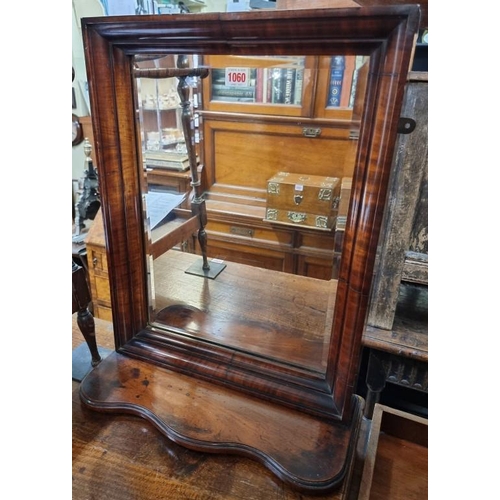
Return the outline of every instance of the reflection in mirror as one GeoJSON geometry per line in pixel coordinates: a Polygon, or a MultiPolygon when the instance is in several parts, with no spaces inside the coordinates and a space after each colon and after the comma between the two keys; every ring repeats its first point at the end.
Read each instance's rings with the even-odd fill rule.
{"type": "Polygon", "coordinates": [[[324,374],[326,369],[343,236],[348,211],[351,182],[354,171],[369,61],[367,56],[344,55],[322,56],[164,56],[138,56],[134,59],[142,180],[149,287],[149,322],[159,332],[166,329],[308,372],[324,374]]]}

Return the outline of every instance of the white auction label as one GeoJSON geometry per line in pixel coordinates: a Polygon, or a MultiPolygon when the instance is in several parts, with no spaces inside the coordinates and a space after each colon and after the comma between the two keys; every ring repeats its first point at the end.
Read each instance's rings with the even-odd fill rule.
{"type": "Polygon", "coordinates": [[[225,71],[225,86],[250,86],[250,68],[242,68],[228,67],[225,71]]]}

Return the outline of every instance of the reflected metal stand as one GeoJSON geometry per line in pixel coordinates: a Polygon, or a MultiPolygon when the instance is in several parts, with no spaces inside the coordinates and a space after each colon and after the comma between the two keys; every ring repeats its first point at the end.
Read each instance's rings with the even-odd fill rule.
{"type": "Polygon", "coordinates": [[[191,203],[191,212],[199,220],[198,239],[202,255],[202,262],[197,262],[187,269],[186,273],[205,277],[213,280],[225,269],[226,265],[216,260],[208,261],[207,252],[207,234],[205,228],[207,221],[206,205],[201,186],[201,182],[198,170],[196,149],[195,144],[193,119],[189,94],[189,85],[187,79],[191,77],[207,78],[209,72],[208,68],[189,68],[189,58],[185,55],[179,55],[177,59],[177,68],[134,68],[134,77],[139,78],[167,78],[176,77],[179,81],[177,88],[182,110],[181,116],[191,175],[191,185],[195,191],[191,203]]]}

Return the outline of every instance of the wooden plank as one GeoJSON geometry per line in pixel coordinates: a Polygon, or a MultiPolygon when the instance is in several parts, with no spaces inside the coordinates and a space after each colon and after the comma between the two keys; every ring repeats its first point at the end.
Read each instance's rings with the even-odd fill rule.
{"type": "Polygon", "coordinates": [[[407,357],[427,362],[428,358],[428,291],[427,287],[410,283],[402,283],[398,291],[398,305],[395,312],[393,324],[391,329],[381,329],[367,324],[363,337],[363,346],[379,350],[399,356],[407,357]]]}
{"type": "Polygon", "coordinates": [[[376,403],[373,417],[361,482],[359,500],[393,500],[426,499],[428,486],[428,467],[427,420],[417,416],[382,405],[376,403]]]}
{"type": "Polygon", "coordinates": [[[180,217],[168,222],[152,231],[152,240],[149,252],[154,259],[158,258],[163,254],[177,245],[192,238],[200,227],[199,216],[193,216],[187,219],[180,217]]]}
{"type": "Polygon", "coordinates": [[[426,82],[412,82],[407,84],[402,116],[415,119],[417,128],[410,134],[400,135],[397,142],[388,200],[380,239],[368,321],[370,326],[392,331],[398,299],[400,283],[402,279],[405,259],[405,252],[409,249],[416,209],[419,203],[421,192],[420,188],[426,177],[427,166],[428,128],[427,108],[428,104],[428,88],[426,82]]]}
{"type": "Polygon", "coordinates": [[[420,253],[409,251],[406,254],[403,269],[402,279],[405,281],[428,285],[428,257],[426,253],[420,253]]]}

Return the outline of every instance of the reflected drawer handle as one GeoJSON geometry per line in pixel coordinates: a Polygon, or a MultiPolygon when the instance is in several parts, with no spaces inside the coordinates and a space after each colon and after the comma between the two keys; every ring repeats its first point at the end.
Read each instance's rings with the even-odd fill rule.
{"type": "Polygon", "coordinates": [[[92,261],[94,269],[97,266],[98,262],[98,261],[97,257],[94,257],[92,261]]]}
{"type": "Polygon", "coordinates": [[[231,227],[230,228],[230,233],[235,235],[244,236],[248,237],[253,238],[254,234],[254,230],[252,229],[237,227],[233,226],[231,227]]]}
{"type": "Polygon", "coordinates": [[[302,132],[303,134],[303,136],[307,137],[312,138],[320,136],[321,132],[321,128],[309,128],[305,127],[302,132]]]}

